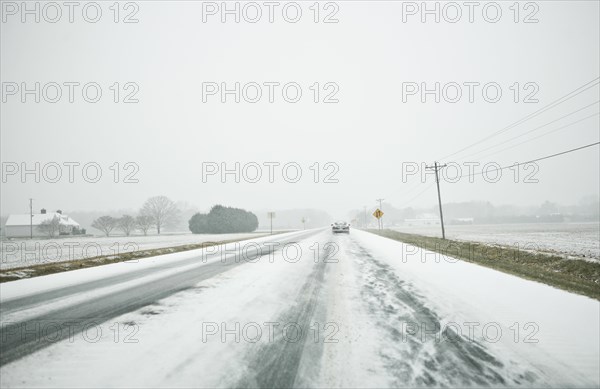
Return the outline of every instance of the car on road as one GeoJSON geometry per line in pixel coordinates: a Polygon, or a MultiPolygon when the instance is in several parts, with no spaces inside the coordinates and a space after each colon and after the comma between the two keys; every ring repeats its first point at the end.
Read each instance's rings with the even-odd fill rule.
{"type": "Polygon", "coordinates": [[[337,221],[331,225],[332,227],[332,232],[335,233],[340,233],[338,232],[345,233],[349,233],[350,224],[346,223],[348,222],[341,221],[337,221]]]}

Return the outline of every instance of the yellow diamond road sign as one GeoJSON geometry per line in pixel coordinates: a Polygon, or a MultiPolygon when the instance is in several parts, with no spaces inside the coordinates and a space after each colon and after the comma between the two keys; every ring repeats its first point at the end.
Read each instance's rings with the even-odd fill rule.
{"type": "Polygon", "coordinates": [[[373,214],[374,217],[378,219],[380,219],[383,215],[384,213],[380,210],[378,209],[377,208],[373,214]]]}

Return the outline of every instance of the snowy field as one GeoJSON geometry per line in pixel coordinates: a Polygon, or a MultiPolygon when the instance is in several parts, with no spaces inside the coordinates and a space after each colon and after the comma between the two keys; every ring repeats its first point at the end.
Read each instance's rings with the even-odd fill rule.
{"type": "MultiPolygon", "coordinates": [[[[537,223],[535,224],[501,224],[479,225],[448,225],[445,229],[447,238],[456,240],[489,243],[497,244],[506,246],[523,248],[530,250],[588,259],[600,260],[600,223],[537,223]]],[[[394,226],[389,228],[402,232],[437,237],[441,237],[441,229],[439,225],[431,225],[427,226],[394,226]]]]}
{"type": "Polygon", "coordinates": [[[266,234],[263,232],[258,233],[212,234],[171,234],[142,236],[78,237],[69,237],[57,239],[11,240],[1,240],[1,257],[0,270],[36,265],[45,263],[75,260],[100,256],[114,255],[142,250],[153,249],[236,239],[248,239],[266,234]]]}
{"type": "Polygon", "coordinates": [[[411,256],[405,244],[361,231],[334,236],[327,230],[311,235],[285,234],[273,239],[289,237],[298,244],[300,254],[282,251],[241,265],[231,264],[224,272],[198,278],[193,286],[152,303],[109,318],[103,315],[115,305],[136,304],[135,290],[141,289],[141,297],[153,294],[170,279],[176,285],[182,275],[218,267],[219,258],[204,264],[193,260],[201,251],[172,254],[153,258],[133,268],[122,263],[0,284],[4,322],[21,322],[34,329],[36,323],[54,328],[67,316],[72,322],[91,313],[100,317],[96,325],[3,365],[0,369],[0,384],[4,387],[354,387],[374,388],[396,387],[599,387],[600,308],[598,301],[465,262],[421,261],[421,256],[411,256]],[[96,287],[99,280],[108,280],[124,271],[144,275],[96,287]],[[318,243],[322,251],[329,242],[339,249],[315,262],[314,249],[318,243]],[[160,270],[165,261],[182,265],[160,270]],[[65,288],[61,299],[56,295],[58,288],[65,288]]]}

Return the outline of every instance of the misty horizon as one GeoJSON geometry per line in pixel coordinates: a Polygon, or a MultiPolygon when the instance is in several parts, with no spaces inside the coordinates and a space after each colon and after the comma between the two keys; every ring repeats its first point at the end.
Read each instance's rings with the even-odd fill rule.
{"type": "MultiPolygon", "coordinates": [[[[599,122],[597,113],[600,32],[597,21],[598,2],[548,2],[526,23],[515,23],[507,7],[500,22],[474,21],[423,23],[400,3],[344,2],[320,15],[334,14],[336,23],[313,23],[308,7],[299,22],[273,21],[224,23],[200,2],[183,2],[184,13],[156,2],[143,2],[136,13],[137,23],[113,23],[107,16],[98,22],[24,23],[7,13],[1,36],[3,93],[1,131],[3,165],[1,215],[27,211],[29,198],[34,198],[36,208],[52,206],[89,211],[136,208],[150,196],[159,194],[200,207],[218,204],[256,210],[307,208],[321,209],[341,217],[354,208],[376,205],[377,197],[399,206],[404,202],[423,207],[437,202],[433,177],[420,175],[436,161],[449,166],[440,172],[452,178],[492,167],[507,167],[597,142],[599,122]],[[77,48],[78,67],[69,66],[72,48],[77,48]],[[95,91],[103,93],[94,104],[95,91]],[[477,61],[471,56],[477,47],[477,61]]],[[[574,205],[582,196],[599,196],[600,149],[596,146],[502,171],[497,183],[495,175],[441,182],[442,202],[487,201],[527,206],[545,201],[574,205]]]]}

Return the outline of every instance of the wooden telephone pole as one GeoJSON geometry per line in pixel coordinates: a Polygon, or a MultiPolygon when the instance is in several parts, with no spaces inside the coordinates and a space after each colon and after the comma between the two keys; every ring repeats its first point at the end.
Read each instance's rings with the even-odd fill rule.
{"type": "Polygon", "coordinates": [[[445,239],[445,231],[443,217],[442,205],[441,198],[439,180],[439,176],[438,171],[447,166],[446,164],[442,165],[439,165],[438,162],[434,162],[434,166],[426,166],[426,169],[435,171],[436,182],[437,188],[438,198],[439,208],[440,218],[442,233],[442,239],[445,239]]]}

